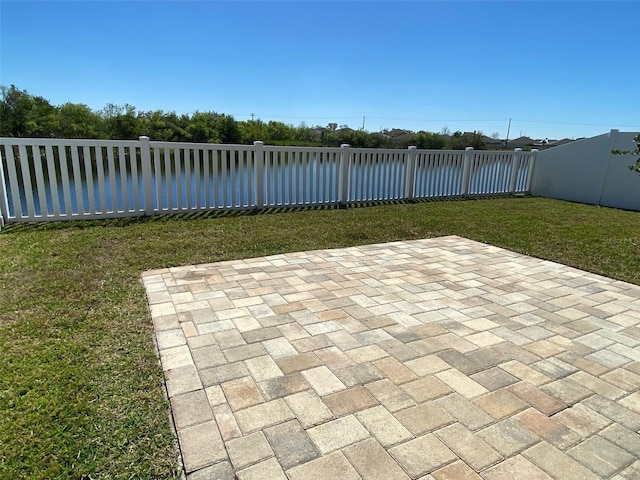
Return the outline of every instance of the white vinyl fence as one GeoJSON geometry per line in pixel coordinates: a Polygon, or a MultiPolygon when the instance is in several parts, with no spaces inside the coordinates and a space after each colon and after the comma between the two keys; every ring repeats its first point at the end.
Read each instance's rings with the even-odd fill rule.
{"type": "Polygon", "coordinates": [[[530,188],[532,168],[537,152],[508,152],[464,150],[460,151],[401,149],[368,149],[354,148],[278,147],[256,142],[252,145],[231,145],[157,142],[141,137],[133,141],[0,138],[0,228],[3,223],[108,218],[187,212],[324,205],[345,205],[354,203],[464,196],[527,193],[530,188]]]}
{"type": "Polygon", "coordinates": [[[609,133],[580,140],[539,152],[532,178],[531,193],[535,195],[596,205],[640,211],[640,175],[629,170],[629,166],[634,163],[639,155],[616,155],[613,151],[632,151],[636,149],[635,137],[639,132],[623,132],[613,129],[609,133]]]}

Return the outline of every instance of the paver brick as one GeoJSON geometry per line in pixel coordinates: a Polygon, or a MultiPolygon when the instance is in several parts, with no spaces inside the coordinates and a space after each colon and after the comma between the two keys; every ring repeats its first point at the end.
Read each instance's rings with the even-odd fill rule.
{"type": "Polygon", "coordinates": [[[612,478],[615,480],[620,480],[624,479],[633,480],[640,478],[640,460],[638,460],[624,470],[618,475],[612,478]]]}
{"type": "Polygon", "coordinates": [[[187,480],[208,480],[212,479],[219,480],[236,480],[234,469],[228,461],[224,461],[196,471],[186,476],[187,480]]]}
{"type": "Polygon", "coordinates": [[[488,414],[483,410],[459,394],[456,393],[436,400],[435,403],[443,408],[453,418],[458,421],[470,430],[474,431],[486,426],[495,422],[495,419],[488,414]]]}
{"type": "Polygon", "coordinates": [[[395,412],[415,405],[416,403],[412,400],[410,396],[394,384],[389,379],[385,379],[366,384],[365,386],[380,403],[391,412],[395,412]]]}
{"type": "Polygon", "coordinates": [[[242,432],[239,427],[231,409],[227,403],[221,404],[213,407],[213,412],[221,437],[225,442],[242,436],[242,432]]]}
{"type": "Polygon", "coordinates": [[[400,389],[404,391],[418,403],[422,403],[440,397],[453,393],[453,389],[449,386],[434,376],[430,375],[420,379],[400,385],[400,389]]]}
{"type": "Polygon", "coordinates": [[[215,385],[206,388],[205,391],[208,400],[211,407],[218,405],[223,404],[227,402],[225,395],[220,385],[215,385]]]}
{"type": "Polygon", "coordinates": [[[573,405],[588,397],[594,393],[592,391],[579,385],[567,378],[564,378],[541,386],[540,389],[568,405],[573,405]]]}
{"type": "Polygon", "coordinates": [[[432,473],[432,478],[435,480],[482,480],[482,478],[471,468],[463,461],[456,461],[437,470],[432,473]]]}
{"type": "Polygon", "coordinates": [[[233,465],[237,470],[259,462],[273,456],[274,454],[263,432],[255,432],[255,433],[228,441],[225,444],[229,457],[233,465]]]}
{"type": "Polygon", "coordinates": [[[590,374],[579,370],[578,372],[574,373],[567,378],[575,383],[584,387],[598,394],[611,400],[615,400],[625,395],[627,393],[620,388],[590,374]]]}
{"type": "Polygon", "coordinates": [[[362,442],[344,449],[343,453],[354,467],[363,480],[409,480],[409,478],[403,470],[379,443],[372,439],[369,439],[362,442]]]}
{"type": "Polygon", "coordinates": [[[306,431],[323,455],[338,449],[340,449],[369,437],[369,433],[359,421],[352,414],[314,427],[306,431]]]}
{"type": "Polygon", "coordinates": [[[302,338],[291,341],[291,343],[298,352],[302,354],[303,353],[309,352],[332,346],[332,343],[326,335],[325,334],[310,337],[302,338]]]}
{"type": "Polygon", "coordinates": [[[327,338],[339,349],[344,351],[363,346],[358,341],[358,340],[346,330],[341,329],[327,333],[327,338]]]}
{"type": "Polygon", "coordinates": [[[167,392],[168,397],[170,398],[177,395],[200,389],[203,387],[202,382],[194,365],[188,365],[186,366],[166,371],[165,372],[165,376],[167,392]]]}
{"type": "Polygon", "coordinates": [[[552,415],[567,407],[565,404],[532,385],[526,382],[519,382],[508,387],[508,390],[529,405],[548,416],[552,415]]]}
{"type": "Polygon", "coordinates": [[[372,362],[378,359],[383,358],[390,355],[377,345],[369,345],[361,347],[352,349],[346,352],[349,356],[355,363],[359,363],[372,362]]]}
{"type": "Polygon", "coordinates": [[[601,376],[601,379],[613,385],[615,385],[625,390],[630,393],[640,389],[640,375],[633,372],[626,368],[618,368],[607,373],[601,376]]]}
{"type": "Polygon", "coordinates": [[[309,389],[310,387],[299,372],[297,372],[292,374],[275,377],[261,382],[257,385],[266,401],[286,396],[309,389]]]}
{"type": "Polygon", "coordinates": [[[194,350],[200,348],[217,344],[214,334],[210,333],[206,333],[208,334],[203,334],[192,337],[187,338],[187,343],[190,349],[194,350]]]}
{"type": "Polygon", "coordinates": [[[186,472],[189,473],[220,461],[227,459],[227,455],[224,445],[217,428],[215,420],[207,423],[202,423],[182,429],[178,431],[178,437],[184,465],[186,472]]]}
{"type": "Polygon", "coordinates": [[[196,327],[194,323],[192,322],[182,322],[180,325],[184,335],[187,338],[198,336],[198,332],[196,327]]]}
{"type": "Polygon", "coordinates": [[[243,377],[241,378],[232,380],[221,385],[229,405],[234,411],[249,407],[264,402],[264,399],[252,377],[243,377]]]}
{"type": "Polygon", "coordinates": [[[226,364],[226,360],[220,349],[217,345],[210,345],[200,348],[191,349],[191,353],[194,362],[198,370],[202,370],[213,367],[226,364]]]}
{"type": "Polygon", "coordinates": [[[164,371],[175,369],[182,367],[195,365],[194,364],[188,345],[181,345],[174,347],[168,348],[159,351],[162,364],[164,371]]]}
{"type": "Polygon", "coordinates": [[[383,379],[384,375],[376,368],[374,366],[367,363],[362,363],[336,370],[335,371],[335,375],[348,387],[352,387],[358,385],[362,385],[379,380],[383,379]]]}
{"type": "Polygon", "coordinates": [[[567,453],[583,465],[604,478],[608,477],[630,465],[637,458],[603,438],[597,435],[595,435],[568,450],[567,453]]]}
{"type": "Polygon", "coordinates": [[[564,450],[580,441],[580,436],[566,427],[546,416],[533,408],[530,408],[516,415],[513,417],[531,431],[556,447],[564,450]]]}
{"type": "Polygon", "coordinates": [[[505,389],[501,389],[487,394],[476,399],[472,402],[481,408],[490,415],[496,419],[499,420],[512,415],[527,408],[527,404],[519,398],[505,389]]]}
{"type": "Polygon", "coordinates": [[[555,358],[549,358],[530,364],[531,367],[554,379],[562,379],[573,373],[575,373],[578,369],[574,366],[559,359],[554,357],[555,358]]]}
{"type": "Polygon", "coordinates": [[[450,369],[445,371],[434,374],[437,378],[445,383],[461,395],[467,398],[473,398],[489,392],[486,388],[471,379],[456,369],[450,369]]]}
{"type": "Polygon", "coordinates": [[[283,399],[278,399],[244,409],[235,413],[236,420],[243,433],[250,433],[257,430],[289,420],[293,418],[293,414],[283,399]]]}
{"type": "Polygon", "coordinates": [[[436,355],[427,355],[429,356],[424,356],[405,362],[405,365],[420,377],[444,371],[450,369],[451,365],[436,355]]]}
{"type": "MultiPolygon", "coordinates": [[[[261,480],[265,479],[274,480],[288,480],[279,462],[274,457],[246,468],[237,472],[237,477],[235,478],[231,477],[231,480],[261,480]]],[[[207,478],[212,478],[216,480],[224,480],[217,477],[213,476],[207,478]]]]}
{"type": "Polygon", "coordinates": [[[414,479],[431,472],[445,465],[454,461],[458,458],[448,447],[432,434],[427,434],[394,447],[388,450],[388,451],[408,474],[414,479]]]}
{"type": "Polygon", "coordinates": [[[200,371],[200,377],[204,386],[207,387],[220,384],[224,382],[250,375],[245,366],[242,362],[236,362],[231,364],[223,365],[200,371]]]}
{"type": "Polygon", "coordinates": [[[596,480],[600,477],[577,462],[569,456],[546,442],[541,442],[523,452],[524,456],[542,470],[557,480],[573,480],[577,479],[586,480],[596,480]]]}
{"type": "MultiPolygon", "coordinates": [[[[381,342],[377,345],[391,356],[401,362],[405,362],[409,360],[415,359],[421,355],[397,338],[401,336],[392,331],[391,334],[395,335],[394,338],[381,342]]],[[[407,331],[404,327],[400,327],[406,332],[407,331]]]]}
{"type": "Polygon", "coordinates": [[[393,415],[383,406],[379,405],[356,413],[356,417],[375,438],[380,444],[386,448],[413,438],[412,433],[393,415]]]}
{"type": "Polygon", "coordinates": [[[636,392],[623,398],[618,401],[623,406],[635,412],[640,414],[640,392],[636,392]]]}
{"type": "Polygon", "coordinates": [[[326,396],[322,399],[336,417],[338,417],[364,410],[379,404],[377,401],[366,388],[360,386],[351,388],[326,396]]]}
{"type": "Polygon", "coordinates": [[[582,404],[577,404],[572,407],[564,410],[554,415],[553,420],[567,427],[582,437],[585,438],[603,429],[612,423],[611,420],[603,416],[582,404]]]}
{"type": "Polygon", "coordinates": [[[240,332],[235,329],[212,333],[214,338],[217,344],[221,349],[227,349],[247,344],[240,332]]]}
{"type": "Polygon", "coordinates": [[[308,435],[297,420],[293,420],[265,429],[264,432],[280,464],[286,470],[307,462],[319,457],[320,454],[308,435]]]}
{"type": "Polygon", "coordinates": [[[173,413],[175,425],[177,430],[197,424],[209,421],[213,419],[212,411],[208,399],[204,390],[197,390],[192,392],[177,395],[171,398],[171,405],[173,413]]]}
{"type": "Polygon", "coordinates": [[[520,455],[506,459],[506,460],[486,470],[482,473],[482,477],[486,480],[512,480],[516,479],[521,480],[554,480],[548,475],[528,460],[520,455]]]}
{"type": "Polygon", "coordinates": [[[302,392],[288,396],[284,398],[291,410],[294,412],[295,416],[305,429],[328,421],[334,418],[334,416],[327,406],[322,401],[313,391],[304,391],[302,392]]]}
{"type": "Polygon", "coordinates": [[[485,442],[480,436],[476,435],[457,422],[434,432],[434,434],[462,459],[466,463],[478,472],[502,460],[502,455],[485,442]]]}
{"type": "Polygon", "coordinates": [[[355,365],[355,364],[348,355],[335,346],[319,349],[314,352],[321,362],[333,371],[355,365]]]}
{"type": "Polygon", "coordinates": [[[293,468],[286,472],[290,480],[325,480],[330,479],[353,480],[361,480],[361,478],[351,464],[341,452],[334,452],[293,468]]]}
{"type": "Polygon", "coordinates": [[[540,437],[513,418],[508,418],[497,423],[487,427],[477,432],[477,434],[502,455],[507,458],[528,448],[539,441],[540,437]]]}
{"type": "Polygon", "coordinates": [[[494,391],[512,384],[516,383],[520,380],[498,367],[493,367],[479,372],[470,376],[470,378],[490,391],[494,391]]]}
{"type": "Polygon", "coordinates": [[[255,381],[259,382],[284,375],[275,362],[272,357],[268,355],[254,357],[244,361],[245,366],[255,381]]]}
{"type": "Polygon", "coordinates": [[[634,431],[628,429],[614,422],[613,424],[598,433],[600,436],[608,440],[612,443],[632,454],[636,457],[640,459],[640,435],[634,431]]]}
{"type": "Polygon", "coordinates": [[[276,359],[276,363],[284,375],[310,369],[322,365],[322,363],[318,357],[312,352],[308,352],[303,354],[276,359]]]}
{"type": "Polygon", "coordinates": [[[453,422],[453,419],[445,409],[435,402],[428,402],[396,412],[395,416],[412,434],[417,436],[440,428],[453,422]]]}
{"type": "Polygon", "coordinates": [[[301,374],[318,395],[323,396],[343,390],[347,388],[325,365],[317,367],[311,369],[302,371],[301,374]]]}
{"type": "Polygon", "coordinates": [[[261,342],[265,349],[274,360],[288,357],[298,355],[297,351],[286,338],[282,337],[272,339],[261,342]]]}
{"type": "Polygon", "coordinates": [[[543,385],[552,381],[551,378],[535,370],[527,365],[515,360],[500,364],[500,368],[501,368],[514,376],[535,386],[543,385]]]}
{"type": "Polygon", "coordinates": [[[582,404],[631,430],[637,431],[640,430],[640,414],[632,411],[619,404],[598,395],[594,395],[582,401],[582,404]]]}
{"type": "Polygon", "coordinates": [[[394,383],[398,385],[419,379],[418,376],[393,357],[387,357],[376,361],[372,363],[383,375],[394,383]]]}

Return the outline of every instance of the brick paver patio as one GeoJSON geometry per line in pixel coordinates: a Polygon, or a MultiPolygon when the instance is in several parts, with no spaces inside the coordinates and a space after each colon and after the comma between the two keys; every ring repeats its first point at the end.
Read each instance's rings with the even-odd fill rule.
{"type": "Polygon", "coordinates": [[[447,237],[332,250],[305,252],[148,272],[143,275],[185,470],[189,479],[249,480],[380,479],[639,479],[640,471],[640,287],[458,237],[447,237]]]}

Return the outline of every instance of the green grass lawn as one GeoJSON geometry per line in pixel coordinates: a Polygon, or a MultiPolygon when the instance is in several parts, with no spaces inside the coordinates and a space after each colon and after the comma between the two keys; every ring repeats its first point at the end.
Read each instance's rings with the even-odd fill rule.
{"type": "Polygon", "coordinates": [[[158,217],[150,219],[63,223],[8,227],[0,233],[0,478],[169,478],[178,476],[167,405],[162,393],[162,374],[153,348],[152,331],[140,274],[149,269],[312,249],[329,248],[454,234],[558,262],[640,285],[640,213],[538,198],[503,198],[487,200],[450,201],[357,208],[207,217],[158,217]]]}

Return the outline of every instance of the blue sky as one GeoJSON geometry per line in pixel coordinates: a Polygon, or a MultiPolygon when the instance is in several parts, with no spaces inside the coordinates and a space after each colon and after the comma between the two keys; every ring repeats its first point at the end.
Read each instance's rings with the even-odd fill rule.
{"type": "Polygon", "coordinates": [[[255,117],[293,124],[324,125],[330,122],[361,128],[372,131],[393,127],[437,132],[443,129],[505,134],[511,117],[510,139],[522,135],[554,138],[592,136],[617,128],[623,131],[640,131],[640,38],[637,31],[640,3],[634,2],[224,2],[130,2],[37,2],[0,0],[0,84],[7,86],[13,84],[58,105],[66,102],[83,103],[97,110],[109,103],[134,105],[138,110],[162,110],[188,114],[198,110],[231,114],[240,120],[255,117]]]}

